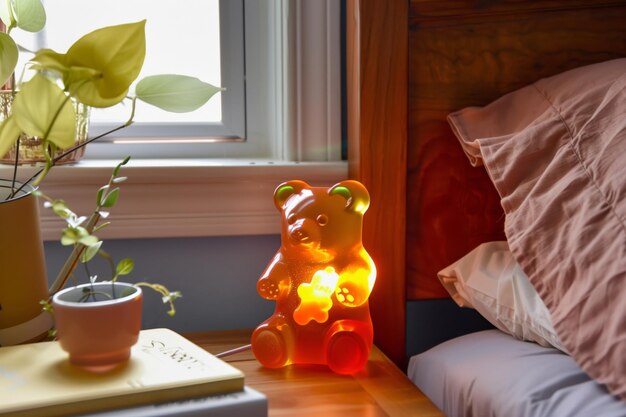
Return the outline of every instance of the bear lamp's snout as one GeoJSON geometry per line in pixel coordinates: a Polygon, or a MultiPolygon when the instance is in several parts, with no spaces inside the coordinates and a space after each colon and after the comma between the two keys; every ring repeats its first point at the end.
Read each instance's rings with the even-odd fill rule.
{"type": "Polygon", "coordinates": [[[290,240],[295,244],[308,246],[319,242],[321,238],[321,234],[317,223],[309,219],[302,219],[289,226],[288,231],[290,240]]]}

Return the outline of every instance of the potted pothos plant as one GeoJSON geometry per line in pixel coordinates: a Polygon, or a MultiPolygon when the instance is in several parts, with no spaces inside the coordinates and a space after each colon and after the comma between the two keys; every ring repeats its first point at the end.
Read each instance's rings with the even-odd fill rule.
{"type": "MultiPolygon", "coordinates": [[[[92,108],[107,108],[125,101],[130,103],[129,119],[118,127],[97,137],[89,138],[89,142],[133,124],[136,100],[140,100],[170,112],[187,112],[196,110],[222,89],[193,77],[176,74],[162,74],[148,76],[137,82],[133,94],[129,93],[130,87],[136,80],[142,68],[146,52],[145,25],[143,21],[101,28],[87,34],[79,39],[64,53],[45,48],[34,52],[26,67],[35,73],[28,81],[22,81],[20,76],[11,84],[14,94],[11,113],[0,125],[0,155],[5,155],[9,148],[19,143],[20,133],[39,138],[46,160],[44,168],[32,180],[36,187],[60,157],[53,157],[57,149],[73,150],[76,126],[76,116],[72,99],[92,108]]],[[[19,50],[9,33],[16,28],[39,31],[45,22],[45,12],[39,0],[5,0],[0,16],[7,28],[7,33],[0,33],[0,85],[14,77],[19,50]]]]}
{"type": "Polygon", "coordinates": [[[41,314],[38,301],[60,290],[83,256],[99,252],[93,233],[104,209],[117,198],[118,188],[102,188],[98,201],[99,207],[81,228],[64,232],[64,239],[70,239],[69,234],[77,232],[74,250],[51,288],[47,288],[41,239],[39,231],[35,197],[33,193],[53,167],[66,155],[91,142],[133,124],[134,116],[137,99],[171,112],[187,112],[199,108],[221,89],[196,78],[177,74],[164,74],[148,76],[136,82],[142,67],[146,51],[145,20],[98,29],[80,37],[65,53],[45,48],[35,51],[27,51],[17,46],[11,35],[13,30],[40,31],[45,25],[45,11],[40,0],[0,0],[0,17],[7,32],[0,32],[0,86],[8,82],[12,98],[11,112],[0,124],[0,158],[15,146],[18,150],[10,178],[0,179],[0,261],[3,267],[0,277],[0,345],[20,343],[35,338],[50,326],[46,316],[41,314]],[[93,108],[104,108],[117,105],[123,102],[129,103],[129,117],[114,129],[75,145],[76,119],[75,102],[93,108]],[[42,167],[26,180],[18,181],[20,137],[38,137],[45,160],[42,167]],[[17,72],[16,65],[20,53],[30,53],[31,57],[23,71],[17,72]],[[24,75],[27,71],[34,74],[29,78],[24,75]]]}
{"type": "Polygon", "coordinates": [[[171,316],[175,314],[174,300],[182,296],[180,292],[170,290],[162,284],[143,281],[135,283],[122,282],[120,278],[129,276],[135,267],[132,258],[125,258],[116,264],[110,254],[102,249],[103,242],[94,234],[109,225],[109,221],[101,221],[108,217],[108,210],[114,207],[120,194],[119,184],[127,179],[119,174],[121,167],[129,161],[128,157],[115,167],[107,183],[100,188],[96,195],[95,208],[89,217],[76,215],[63,199],[55,199],[37,190],[35,194],[44,200],[44,207],[49,208],[66,223],[60,241],[62,245],[74,247],[68,262],[82,265],[89,282],[66,288],[56,292],[73,274],[74,267],[63,267],[52,287],[54,294],[50,300],[41,300],[45,311],[53,314],[55,323],[55,335],[59,340],[62,348],[67,351],[73,364],[92,370],[107,370],[129,359],[131,345],[136,343],[141,326],[141,318],[143,294],[141,288],[154,290],[169,307],[167,313],[171,316]],[[111,271],[109,280],[98,280],[89,265],[96,256],[100,256],[110,264],[111,271]]]}

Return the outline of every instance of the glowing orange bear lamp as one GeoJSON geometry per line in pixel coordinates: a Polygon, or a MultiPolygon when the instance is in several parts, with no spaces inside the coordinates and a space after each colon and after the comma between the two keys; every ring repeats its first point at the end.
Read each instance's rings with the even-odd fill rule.
{"type": "Polygon", "coordinates": [[[366,364],[373,340],[373,331],[369,311],[368,300],[376,278],[375,265],[361,243],[362,218],[369,205],[370,197],[365,187],[357,181],[343,181],[330,188],[312,187],[302,181],[295,180],[280,184],[274,194],[275,205],[282,214],[281,247],[257,283],[257,290],[262,297],[276,301],[275,313],[255,329],[251,341],[254,354],[261,364],[272,369],[292,364],[327,364],[335,373],[350,374],[359,371],[366,364]]]}

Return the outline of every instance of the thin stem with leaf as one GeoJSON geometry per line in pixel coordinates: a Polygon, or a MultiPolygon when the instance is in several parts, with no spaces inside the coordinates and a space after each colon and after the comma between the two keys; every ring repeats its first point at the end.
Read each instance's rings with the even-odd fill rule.
{"type": "MultiPolygon", "coordinates": [[[[93,233],[105,227],[108,223],[98,224],[101,219],[108,217],[108,212],[103,210],[114,207],[120,195],[120,188],[116,185],[124,182],[127,178],[119,175],[120,169],[130,161],[129,156],[115,167],[107,183],[98,190],[96,197],[96,206],[89,219],[83,216],[79,216],[70,209],[65,201],[52,198],[39,191],[35,193],[45,200],[44,206],[53,210],[55,214],[64,219],[67,225],[62,234],[61,241],[62,245],[73,245],[73,250],[54,281],[50,289],[50,297],[62,288],[73,273],[79,262],[83,263],[91,285],[85,288],[85,295],[82,301],[95,300],[98,293],[93,285],[98,277],[91,273],[88,263],[97,255],[106,260],[111,268],[111,297],[116,298],[115,287],[114,283],[122,276],[128,276],[134,269],[134,261],[126,257],[116,264],[111,256],[101,248],[103,243],[93,233]]],[[[169,304],[168,315],[175,315],[174,301],[182,295],[177,291],[171,292],[164,285],[146,282],[141,282],[134,285],[149,288],[160,294],[163,302],[169,304]]]]}

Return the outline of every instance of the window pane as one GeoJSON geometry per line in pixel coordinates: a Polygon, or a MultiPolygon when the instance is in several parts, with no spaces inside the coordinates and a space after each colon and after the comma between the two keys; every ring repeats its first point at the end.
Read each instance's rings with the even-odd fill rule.
{"type": "MultiPolygon", "coordinates": [[[[147,19],[146,28],[147,47],[145,63],[139,79],[146,75],[173,73],[194,76],[215,85],[221,85],[220,62],[219,0],[179,0],[174,3],[162,0],[47,0],[45,4],[47,15],[46,27],[42,33],[35,35],[35,45],[30,45],[26,35],[21,37],[29,48],[48,47],[64,53],[73,42],[88,32],[101,27],[147,19]]],[[[137,103],[135,122],[221,122],[221,98],[218,94],[199,110],[191,113],[175,114],[166,112],[144,103],[137,103]]],[[[128,119],[129,109],[119,105],[109,109],[95,109],[92,113],[91,122],[120,122],[128,119]]],[[[18,35],[18,28],[11,35],[18,35]]]]}

